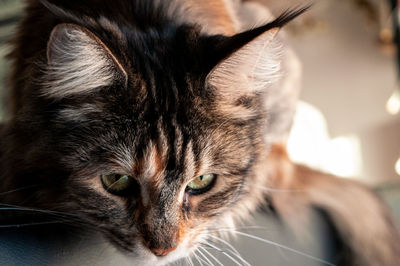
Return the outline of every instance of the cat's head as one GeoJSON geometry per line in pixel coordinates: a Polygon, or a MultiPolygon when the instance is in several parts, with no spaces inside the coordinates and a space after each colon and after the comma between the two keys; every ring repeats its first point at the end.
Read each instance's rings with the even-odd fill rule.
{"type": "Polygon", "coordinates": [[[29,196],[34,204],[71,213],[102,232],[120,249],[147,264],[165,263],[186,256],[207,237],[208,232],[229,225],[234,217],[246,215],[262,198],[261,192],[251,186],[263,178],[259,168],[268,148],[265,138],[267,115],[263,97],[269,85],[275,82],[280,73],[279,45],[274,38],[280,27],[302,11],[288,12],[269,24],[230,37],[202,35],[196,26],[130,27],[102,17],[79,23],[72,18],[55,26],[49,36],[39,76],[40,89],[29,99],[14,123],[20,137],[23,166],[13,170],[25,182],[35,186],[40,182],[41,186],[29,196]]]}

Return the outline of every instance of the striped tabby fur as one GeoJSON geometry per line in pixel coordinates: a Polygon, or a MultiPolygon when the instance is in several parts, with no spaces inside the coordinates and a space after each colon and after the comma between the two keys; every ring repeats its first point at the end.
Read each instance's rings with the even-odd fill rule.
{"type": "Polygon", "coordinates": [[[217,226],[233,226],[236,219],[245,218],[268,201],[288,223],[293,223],[298,215],[312,208],[320,209],[331,219],[352,256],[336,263],[343,265],[400,265],[399,234],[387,209],[373,192],[358,183],[323,174],[290,162],[282,147],[290,127],[298,92],[299,66],[294,55],[284,44],[278,29],[305,10],[290,11],[273,20],[264,9],[252,3],[229,0],[112,0],[50,1],[28,0],[24,18],[19,25],[9,57],[13,63],[8,101],[10,107],[7,120],[1,128],[0,192],[17,189],[14,193],[0,194],[0,202],[68,213],[99,230],[122,251],[128,253],[137,265],[161,265],[186,256],[198,246],[205,233],[217,226]],[[105,173],[120,173],[135,177],[134,190],[123,196],[112,195],[103,188],[99,176],[105,173]],[[186,192],[185,187],[194,177],[210,173],[218,174],[213,188],[203,194],[191,195],[186,192]],[[261,190],[257,186],[301,190],[305,193],[277,193],[261,190]],[[248,26],[258,19],[271,22],[252,29],[248,26]],[[246,22],[245,17],[255,19],[246,22]]]}

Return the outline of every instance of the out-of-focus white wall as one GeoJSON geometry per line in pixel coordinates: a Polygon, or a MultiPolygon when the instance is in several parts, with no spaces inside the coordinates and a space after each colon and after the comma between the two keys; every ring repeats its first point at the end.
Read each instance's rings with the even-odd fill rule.
{"type": "MultiPolygon", "coordinates": [[[[355,1],[333,0],[317,0],[310,10],[298,20],[288,25],[287,29],[290,42],[302,62],[304,70],[301,99],[321,111],[326,120],[329,136],[333,138],[345,138],[350,137],[358,142],[361,154],[360,163],[362,167],[357,177],[368,183],[375,184],[395,183],[400,182],[400,177],[395,171],[395,164],[400,155],[400,115],[390,115],[386,110],[386,104],[397,84],[397,76],[394,54],[390,49],[384,48],[378,42],[379,30],[386,19],[381,17],[373,21],[368,10],[355,5],[355,1]]],[[[273,9],[274,14],[300,4],[306,4],[310,1],[298,0],[259,0],[273,9]]],[[[391,19],[387,16],[386,23],[392,23],[391,19]]],[[[377,1],[370,1],[378,8],[377,1]]],[[[310,147],[310,149],[317,149],[321,147],[310,147]]],[[[377,15],[381,12],[377,9],[377,15]]],[[[343,154],[344,158],[349,154],[343,154]]]]}

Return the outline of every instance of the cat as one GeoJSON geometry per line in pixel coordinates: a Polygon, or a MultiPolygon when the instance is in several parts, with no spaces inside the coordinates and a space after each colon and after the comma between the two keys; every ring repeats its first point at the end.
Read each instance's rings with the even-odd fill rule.
{"type": "Polygon", "coordinates": [[[27,0],[24,19],[19,24],[9,57],[13,64],[8,95],[8,115],[1,127],[0,170],[0,191],[13,192],[0,194],[1,204],[67,214],[98,230],[122,252],[128,254],[137,265],[163,265],[190,255],[214,228],[233,228],[236,220],[249,217],[259,206],[270,205],[283,221],[300,228],[299,219],[313,209],[325,214],[332,222],[348,254],[333,262],[338,265],[383,265],[394,266],[400,264],[400,236],[389,210],[372,190],[354,181],[342,179],[291,162],[285,151],[285,140],[289,131],[298,94],[299,65],[293,53],[286,47],[279,29],[308,8],[290,10],[267,23],[251,28],[267,11],[253,3],[230,0],[113,0],[51,1],[27,0]],[[279,193],[275,191],[296,191],[300,193],[279,193]]]}

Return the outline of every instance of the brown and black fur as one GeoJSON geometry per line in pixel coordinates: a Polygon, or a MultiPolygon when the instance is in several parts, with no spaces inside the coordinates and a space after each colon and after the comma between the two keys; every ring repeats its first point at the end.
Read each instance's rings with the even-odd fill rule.
{"type": "MultiPolygon", "coordinates": [[[[276,41],[276,30],[305,10],[291,11],[260,27],[240,33],[226,1],[205,1],[202,6],[198,1],[71,1],[46,1],[30,0],[13,43],[13,49],[9,57],[13,63],[10,86],[8,118],[1,129],[0,191],[17,191],[0,196],[0,203],[66,213],[100,230],[121,250],[139,256],[148,256],[148,250],[172,250],[184,244],[191,251],[202,232],[235,216],[245,217],[268,197],[279,214],[290,222],[299,210],[306,212],[309,206],[323,210],[332,221],[343,240],[347,242],[353,255],[351,265],[397,265],[400,261],[399,235],[384,205],[370,190],[355,182],[342,180],[292,163],[273,140],[273,127],[284,115],[272,108],[278,104],[266,105],[266,99],[283,99],[271,91],[274,85],[266,84],[263,90],[244,87],[242,80],[234,81],[225,68],[234,66],[230,60],[253,60],[241,57],[241,52],[264,38],[266,43],[276,41]],[[101,69],[109,78],[106,83],[97,83],[86,75],[80,78],[90,82],[73,88],[59,81],[62,70],[51,67],[61,59],[57,47],[63,45],[62,36],[66,32],[87,41],[100,55],[91,65],[106,63],[101,69]],[[135,184],[124,196],[110,195],[100,184],[99,174],[113,172],[126,174],[135,178],[135,184]],[[206,193],[199,195],[185,193],[185,184],[195,177],[209,172],[217,174],[215,185],[206,193]],[[251,184],[283,189],[305,190],[299,194],[282,194],[262,191],[251,184]],[[358,205],[351,201],[352,195],[366,203],[358,205]],[[364,218],[348,216],[356,209],[364,218]],[[364,228],[370,229],[370,237],[363,234],[364,228]],[[210,16],[208,10],[215,12],[215,16],[210,16]]],[[[165,263],[176,259],[169,255],[153,263],[165,263]]],[[[257,77],[245,77],[251,81],[257,77]]]]}

